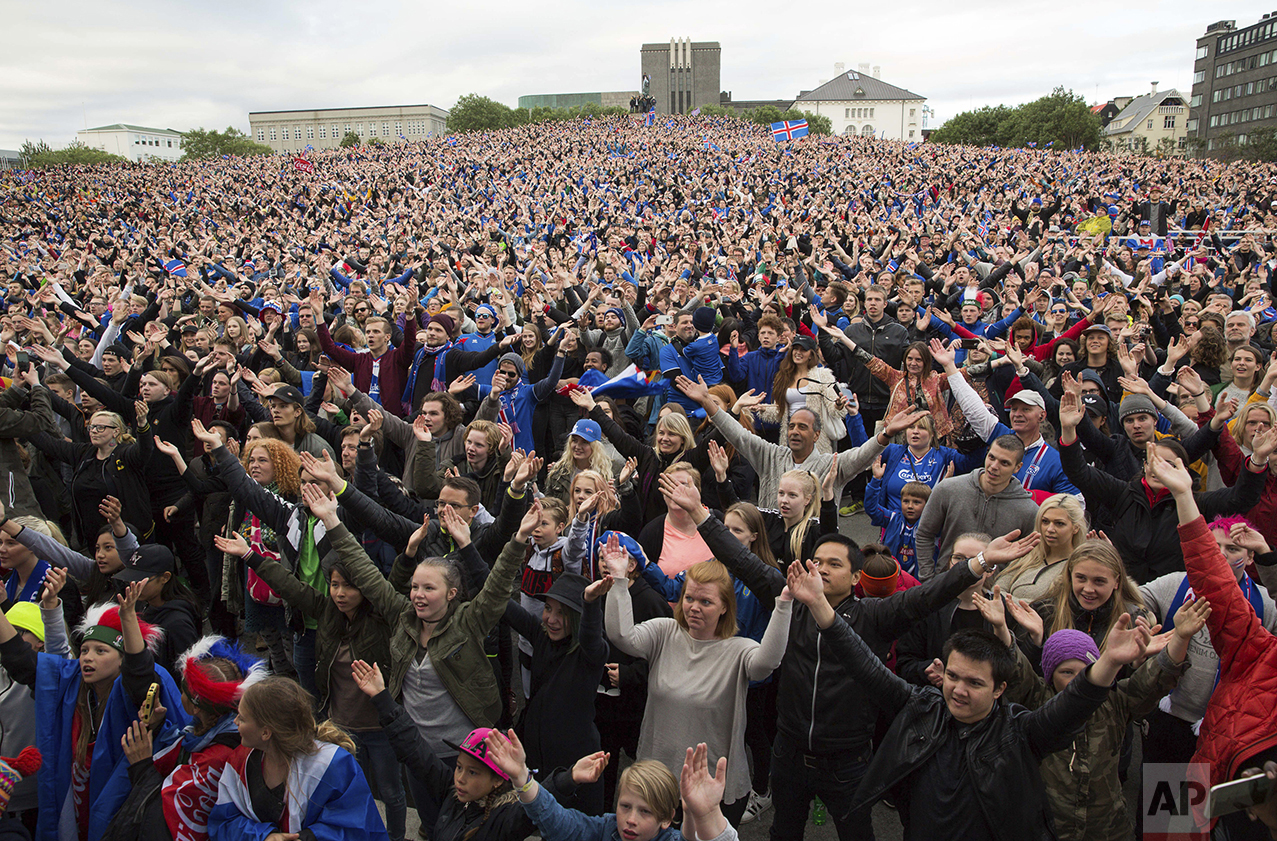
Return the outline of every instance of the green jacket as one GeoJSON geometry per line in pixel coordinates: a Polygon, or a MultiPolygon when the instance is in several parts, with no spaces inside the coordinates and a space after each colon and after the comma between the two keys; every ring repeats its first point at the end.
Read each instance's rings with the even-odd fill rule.
{"type": "MultiPolygon", "coordinates": [[[[501,701],[496,680],[484,649],[484,639],[502,617],[508,602],[518,592],[527,545],[512,538],[502,550],[490,573],[473,542],[451,557],[462,569],[462,580],[483,582],[481,590],[470,600],[456,604],[451,614],[435,627],[426,649],[432,665],[452,697],[476,726],[493,726],[500,715],[501,701]]],[[[419,652],[420,623],[407,596],[399,593],[387,582],[386,587],[397,605],[397,618],[390,639],[390,668],[385,674],[387,687],[394,698],[401,701],[403,681],[409,666],[419,652]]],[[[358,561],[380,575],[366,556],[358,561]]]]}
{"type": "MultiPolygon", "coordinates": [[[[1159,700],[1171,690],[1188,667],[1188,659],[1176,666],[1164,651],[1147,661],[1128,678],[1118,681],[1114,690],[1075,736],[1071,747],[1046,756],[1041,762],[1040,771],[1054,818],[1057,835],[1061,841],[1129,841],[1134,830],[1128,813],[1118,772],[1122,743],[1128,723],[1142,719],[1156,708],[1159,700]]],[[[1006,693],[1007,699],[1033,709],[1040,707],[1057,693],[1033,669],[1025,655],[1015,646],[1017,657],[1017,677],[1006,693]]]]}
{"type": "Polygon", "coordinates": [[[401,607],[400,597],[372,563],[358,542],[343,523],[326,534],[341,561],[345,561],[353,579],[350,583],[360,591],[367,605],[352,621],[347,619],[328,596],[301,581],[282,564],[251,552],[245,561],[284,601],[317,623],[315,680],[321,709],[329,702],[330,673],[337,651],[343,643],[350,645],[353,659],[377,663],[387,672],[391,663],[389,641],[401,607]]]}

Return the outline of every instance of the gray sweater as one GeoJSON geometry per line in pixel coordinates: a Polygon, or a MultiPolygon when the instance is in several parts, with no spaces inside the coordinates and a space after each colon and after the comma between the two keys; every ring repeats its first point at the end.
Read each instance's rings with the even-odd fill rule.
{"type": "MultiPolygon", "coordinates": [[[[1219,670],[1219,657],[1212,645],[1208,626],[1203,628],[1189,640],[1189,668],[1176,687],[1161,703],[1162,710],[1190,723],[1195,723],[1203,717],[1216,683],[1219,670]]],[[[1146,608],[1154,614],[1158,623],[1166,623],[1168,609],[1186,576],[1186,572],[1173,572],[1155,579],[1139,587],[1146,608]]],[[[1264,609],[1260,624],[1271,633],[1277,633],[1277,607],[1267,593],[1260,590],[1264,609]]]]}
{"type": "Polygon", "coordinates": [[[839,498],[842,487],[869,466],[885,448],[874,436],[857,448],[837,453],[822,453],[815,449],[801,464],[795,464],[791,450],[786,444],[773,444],[746,430],[728,412],[719,411],[710,419],[714,425],[754,469],[759,477],[759,508],[772,510],[776,508],[777,492],[780,478],[787,471],[797,469],[814,473],[819,484],[828,472],[832,461],[836,459],[838,463],[835,494],[835,499],[839,498]]]}
{"type": "Polygon", "coordinates": [[[956,539],[964,533],[981,532],[997,537],[1019,528],[1022,537],[1033,531],[1038,505],[1017,479],[1013,478],[1005,489],[991,496],[985,494],[978,481],[984,470],[980,470],[943,480],[936,485],[924,508],[918,525],[916,542],[919,577],[925,581],[936,573],[938,562],[949,555],[956,539]],[[938,555],[936,551],[937,537],[939,541],[938,555]]]}

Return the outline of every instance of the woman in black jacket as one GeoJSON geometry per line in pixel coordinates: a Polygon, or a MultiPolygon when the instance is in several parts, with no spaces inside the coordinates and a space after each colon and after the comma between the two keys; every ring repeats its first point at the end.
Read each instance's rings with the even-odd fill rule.
{"type": "Polygon", "coordinates": [[[145,475],[149,439],[143,443],[135,442],[123,418],[115,412],[98,411],[89,418],[89,444],[73,444],[43,431],[29,437],[29,442],[50,458],[72,465],[73,473],[70,485],[73,520],[81,544],[88,545],[107,523],[99,511],[99,504],[106,495],[120,499],[123,519],[130,524],[141,541],[149,540],[155,530],[145,475]]]}
{"type": "MultiPolygon", "coordinates": [[[[511,599],[503,617],[518,634],[531,642],[533,649],[531,661],[531,692],[517,728],[533,765],[545,772],[600,750],[600,736],[594,725],[596,696],[609,650],[603,638],[602,602],[598,598],[602,583],[591,584],[584,576],[563,572],[544,595],[545,607],[538,617],[511,599]]],[[[601,782],[579,788],[572,799],[562,804],[594,816],[604,812],[603,788],[601,782]]]]}
{"type": "MultiPolygon", "coordinates": [[[[396,704],[386,686],[379,666],[359,660],[352,664],[353,675],[361,690],[371,697],[380,721],[399,760],[413,778],[419,780],[433,793],[440,805],[437,819],[429,832],[430,841],[522,841],[538,831],[527,817],[509,778],[495,764],[487,759],[486,736],[494,731],[489,728],[476,728],[459,745],[455,770],[440,760],[420,734],[414,722],[400,705],[396,704]]],[[[578,759],[570,770],[557,769],[542,782],[558,798],[568,798],[577,784],[588,784],[597,780],[607,759],[606,753],[598,752],[578,759]]]]}

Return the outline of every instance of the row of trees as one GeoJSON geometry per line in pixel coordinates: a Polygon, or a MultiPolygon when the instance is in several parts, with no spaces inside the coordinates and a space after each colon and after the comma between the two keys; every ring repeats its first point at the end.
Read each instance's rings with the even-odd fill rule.
{"type": "Polygon", "coordinates": [[[543,106],[528,109],[512,108],[487,97],[472,93],[461,97],[449,112],[448,127],[450,132],[488,131],[546,122],[564,121],[589,117],[594,118],[627,115],[628,108],[614,107],[604,107],[596,103],[588,103],[576,108],[554,108],[543,106]]]}
{"type": "Polygon", "coordinates": [[[989,106],[955,115],[929,137],[931,142],[982,146],[1052,148],[1058,150],[1071,150],[1081,147],[1089,151],[1098,150],[1101,144],[1099,116],[1092,112],[1083,97],[1058,86],[1050,95],[1019,106],[989,106]]]}
{"type": "Polygon", "coordinates": [[[247,134],[229,125],[224,132],[196,128],[185,133],[183,138],[184,160],[195,160],[221,157],[225,155],[244,156],[271,154],[273,150],[269,146],[256,142],[247,134]]]}
{"type": "Polygon", "coordinates": [[[19,151],[19,157],[23,169],[39,169],[53,166],[68,165],[86,165],[124,162],[126,158],[87,146],[77,139],[63,149],[55,150],[42,140],[34,141],[26,140],[19,151]]]}

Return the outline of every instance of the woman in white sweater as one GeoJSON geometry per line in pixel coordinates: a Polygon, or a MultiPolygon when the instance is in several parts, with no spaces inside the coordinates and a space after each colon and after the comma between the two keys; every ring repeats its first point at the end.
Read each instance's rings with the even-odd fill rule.
{"type": "MultiPolygon", "coordinates": [[[[628,588],[610,587],[605,608],[605,627],[609,641],[626,654],[643,658],[649,663],[648,694],[636,759],[660,760],[677,776],[682,770],[687,744],[707,743],[711,765],[720,757],[727,757],[728,777],[723,797],[723,812],[733,826],[738,826],[751,786],[744,742],[748,683],[766,678],[781,662],[787,643],[792,602],[787,589],[778,597],[761,643],[736,635],[735,596],[731,575],[718,561],[705,561],[690,567],[673,618],[658,618],[634,625],[628,588]]],[[[624,581],[630,560],[614,534],[601,555],[610,580],[624,581]]]]}

